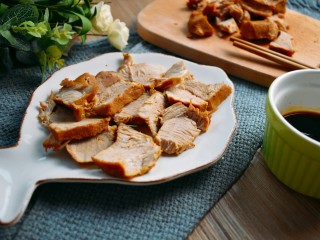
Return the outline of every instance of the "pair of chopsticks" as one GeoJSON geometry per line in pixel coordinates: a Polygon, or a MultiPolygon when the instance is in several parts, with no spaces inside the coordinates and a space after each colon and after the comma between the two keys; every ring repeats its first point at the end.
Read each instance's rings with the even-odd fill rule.
{"type": "Polygon", "coordinates": [[[237,47],[257,55],[275,62],[287,67],[291,69],[316,69],[315,67],[311,66],[287,56],[277,52],[268,49],[252,43],[236,37],[231,37],[230,39],[233,43],[233,45],[237,47]]]}

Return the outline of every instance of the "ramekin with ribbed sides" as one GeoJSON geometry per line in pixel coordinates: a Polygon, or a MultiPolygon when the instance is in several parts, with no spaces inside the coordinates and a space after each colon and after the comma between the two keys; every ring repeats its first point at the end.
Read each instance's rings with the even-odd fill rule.
{"type": "Polygon", "coordinates": [[[319,138],[320,128],[318,128],[320,121],[320,70],[307,69],[288,72],[274,80],[269,89],[266,105],[266,124],[263,145],[263,151],[265,162],[273,174],[283,183],[292,189],[298,192],[311,197],[320,198],[320,143],[319,138]],[[289,115],[302,114],[294,121],[289,123],[289,115]],[[308,121],[309,116],[313,118],[312,122],[308,121]]]}

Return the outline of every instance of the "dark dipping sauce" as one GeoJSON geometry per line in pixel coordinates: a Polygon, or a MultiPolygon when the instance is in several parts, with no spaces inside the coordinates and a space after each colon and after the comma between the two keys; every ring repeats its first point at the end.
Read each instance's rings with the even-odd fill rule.
{"type": "Polygon", "coordinates": [[[309,137],[319,142],[320,142],[320,113],[304,111],[295,111],[297,112],[293,112],[285,114],[284,117],[291,125],[304,134],[309,137]]]}

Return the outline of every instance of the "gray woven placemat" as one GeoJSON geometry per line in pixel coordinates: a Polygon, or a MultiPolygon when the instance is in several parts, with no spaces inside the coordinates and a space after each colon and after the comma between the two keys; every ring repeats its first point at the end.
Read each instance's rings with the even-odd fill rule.
{"type": "MultiPolygon", "coordinates": [[[[12,227],[0,229],[0,239],[181,239],[186,237],[205,214],[223,195],[243,173],[256,151],[261,146],[264,127],[264,108],[267,89],[231,76],[236,88],[235,108],[238,120],[238,129],[227,151],[219,162],[213,166],[200,172],[160,185],[139,187],[110,184],[58,183],[45,184],[36,190],[25,214],[21,221],[12,227]]],[[[30,96],[34,90],[41,82],[41,75],[36,67],[16,69],[5,77],[1,77],[0,100],[0,146],[14,145],[18,138],[20,124],[30,96]]],[[[89,42],[83,46],[79,44],[73,47],[66,61],[67,65],[83,61],[103,53],[115,51],[103,39],[89,42]]],[[[297,10],[301,9],[304,13],[320,19],[320,1],[292,0],[288,2],[288,7],[297,10]]],[[[162,50],[145,42],[136,34],[131,33],[129,44],[125,51],[132,53],[155,52],[167,53],[162,50]]]]}

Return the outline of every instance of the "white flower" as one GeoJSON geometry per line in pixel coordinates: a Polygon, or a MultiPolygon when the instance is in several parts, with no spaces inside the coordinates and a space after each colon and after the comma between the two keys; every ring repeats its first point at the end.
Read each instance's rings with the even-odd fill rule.
{"type": "Polygon", "coordinates": [[[129,30],[124,22],[122,22],[118,19],[116,19],[109,27],[108,32],[108,36],[110,44],[116,48],[120,50],[124,49],[124,47],[128,44],[129,34],[129,30]]]}
{"type": "Polygon", "coordinates": [[[113,21],[113,17],[111,13],[111,7],[108,5],[103,3],[103,0],[96,5],[91,8],[91,13],[93,14],[96,8],[97,13],[95,17],[91,20],[93,26],[93,30],[97,31],[99,33],[108,32],[109,27],[110,25],[113,21]]]}

